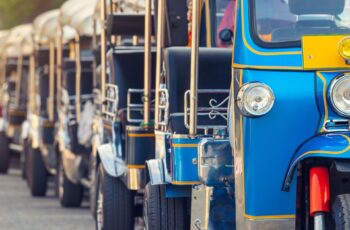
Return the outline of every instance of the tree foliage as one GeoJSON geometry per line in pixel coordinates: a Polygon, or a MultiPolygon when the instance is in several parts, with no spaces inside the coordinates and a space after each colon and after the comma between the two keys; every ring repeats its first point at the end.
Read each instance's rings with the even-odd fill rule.
{"type": "Polygon", "coordinates": [[[65,0],[0,0],[0,29],[10,29],[15,26],[20,24],[32,22],[35,17],[40,14],[48,10],[58,8],[65,0]]]}

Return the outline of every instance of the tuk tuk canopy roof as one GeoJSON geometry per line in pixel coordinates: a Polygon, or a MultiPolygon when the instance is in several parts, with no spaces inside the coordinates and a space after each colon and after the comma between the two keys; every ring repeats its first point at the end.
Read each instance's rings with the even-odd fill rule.
{"type": "Polygon", "coordinates": [[[59,10],[53,10],[44,13],[36,17],[33,23],[33,30],[34,42],[35,42],[42,45],[48,44],[49,40],[55,38],[57,27],[59,12],[59,10]]]}
{"type": "Polygon", "coordinates": [[[25,24],[14,27],[10,32],[9,35],[6,40],[6,55],[9,57],[18,57],[21,53],[24,55],[28,55],[32,52],[33,48],[33,43],[32,34],[33,28],[32,24],[25,24]]]}
{"type": "Polygon", "coordinates": [[[78,32],[83,36],[91,36],[93,33],[93,17],[94,9],[98,0],[68,0],[61,6],[60,11],[59,21],[63,26],[67,26],[71,27],[78,32]]]}
{"type": "Polygon", "coordinates": [[[7,30],[2,30],[4,31],[0,31],[0,49],[3,49],[5,47],[7,39],[9,35],[9,31],[7,30]]]}
{"type": "MultiPolygon", "coordinates": [[[[68,24],[69,26],[73,28],[78,32],[80,36],[92,36],[94,32],[94,14],[96,5],[99,0],[89,0],[89,3],[76,12],[68,24]]],[[[100,31],[100,27],[99,23],[97,24],[96,25],[97,33],[101,32],[100,31]]]]}

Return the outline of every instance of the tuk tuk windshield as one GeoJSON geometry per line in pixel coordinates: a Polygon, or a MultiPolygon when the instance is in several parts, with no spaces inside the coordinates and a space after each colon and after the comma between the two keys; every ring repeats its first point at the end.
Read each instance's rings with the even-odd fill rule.
{"type": "Polygon", "coordinates": [[[251,8],[250,12],[253,12],[253,20],[251,24],[252,38],[263,46],[274,46],[278,47],[295,46],[300,45],[300,41],[303,35],[318,35],[341,34],[350,34],[350,0],[269,0],[252,0],[251,8]]]}

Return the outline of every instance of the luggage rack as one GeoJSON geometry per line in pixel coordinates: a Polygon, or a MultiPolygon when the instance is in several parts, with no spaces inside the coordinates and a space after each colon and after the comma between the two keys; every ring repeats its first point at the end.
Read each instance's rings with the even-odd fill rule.
{"type": "MultiPolygon", "coordinates": [[[[197,118],[201,116],[202,117],[207,116],[210,120],[214,120],[220,117],[227,121],[228,119],[228,111],[229,95],[230,91],[222,89],[198,89],[198,99],[202,96],[210,96],[207,102],[209,106],[198,106],[197,111],[197,118]],[[221,95],[220,99],[214,97],[221,95]]],[[[189,123],[190,109],[190,90],[187,90],[184,95],[184,124],[187,129],[191,128],[190,127],[189,123]]],[[[209,125],[197,124],[197,130],[203,130],[207,134],[209,130],[222,130],[227,128],[227,125],[214,124],[209,125]]]]}
{"type": "MultiPolygon", "coordinates": [[[[128,122],[133,123],[140,123],[144,121],[143,116],[139,116],[139,118],[135,117],[136,115],[133,116],[134,113],[138,113],[139,115],[143,115],[144,110],[144,106],[143,101],[144,103],[144,89],[130,89],[128,90],[127,101],[127,118],[128,122]],[[135,98],[140,98],[142,99],[136,102],[135,98]]],[[[151,111],[155,112],[154,111],[154,102],[155,104],[154,95],[155,91],[153,90],[152,90],[151,111]]]]}

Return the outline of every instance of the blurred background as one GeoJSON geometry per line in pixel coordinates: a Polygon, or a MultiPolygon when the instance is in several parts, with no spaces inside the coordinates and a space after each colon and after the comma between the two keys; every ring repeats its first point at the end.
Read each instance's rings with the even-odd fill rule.
{"type": "Polygon", "coordinates": [[[0,0],[0,30],[9,29],[19,24],[25,23],[32,22],[35,17],[36,16],[41,13],[51,9],[58,8],[65,0],[0,0]]]}

